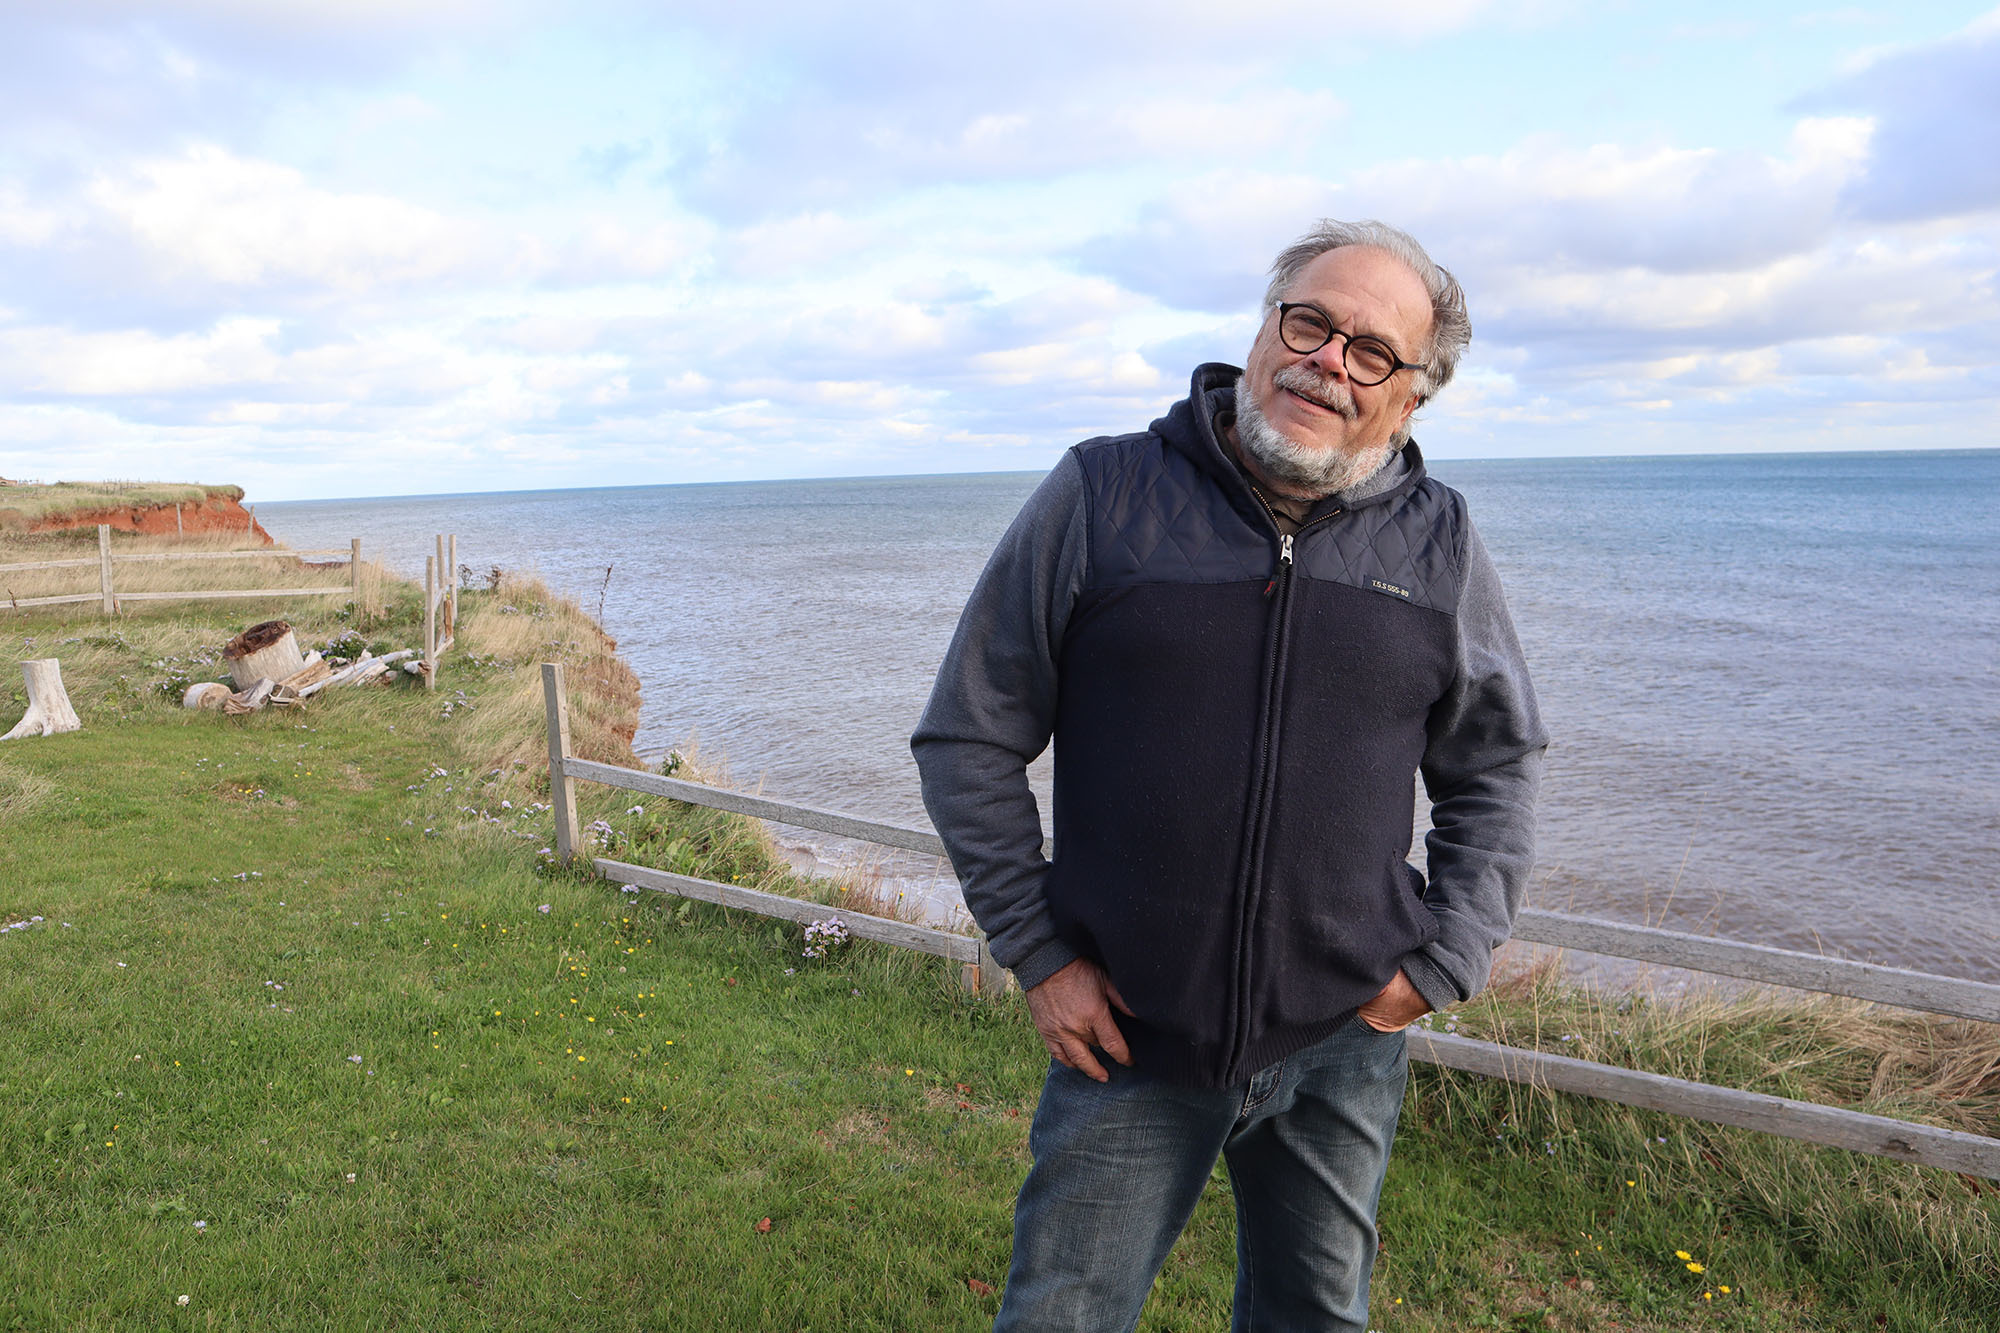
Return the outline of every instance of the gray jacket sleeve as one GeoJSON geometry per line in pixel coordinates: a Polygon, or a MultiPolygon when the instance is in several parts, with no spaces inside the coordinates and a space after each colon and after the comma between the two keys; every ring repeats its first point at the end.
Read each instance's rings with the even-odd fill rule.
{"type": "Polygon", "coordinates": [[[927,811],[946,847],[970,912],[986,935],[995,959],[1012,970],[1023,989],[1037,985],[1077,956],[1056,937],[1044,896],[1043,828],[1025,767],[1047,747],[1054,728],[1057,696],[1057,659],[1068,619],[1084,581],[1087,555],[1087,502],[1080,464],[1073,453],[1064,458],[1034,492],[995,550],[969,598],[912,741],[927,811]]]}
{"type": "Polygon", "coordinates": [[[1440,922],[1440,937],[1403,960],[1404,972],[1435,1010],[1469,999],[1488,983],[1493,951],[1508,938],[1526,893],[1534,855],[1535,807],[1547,737],[1496,572],[1476,529],[1468,532],[1464,579],[1457,620],[1461,663],[1452,686],[1431,710],[1421,771],[1431,800],[1432,831],[1426,837],[1429,884],[1423,900],[1440,922]]]}

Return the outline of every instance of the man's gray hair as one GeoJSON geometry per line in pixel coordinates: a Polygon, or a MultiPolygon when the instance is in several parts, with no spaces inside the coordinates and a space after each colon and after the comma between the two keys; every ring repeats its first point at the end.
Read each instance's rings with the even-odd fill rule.
{"type": "Polygon", "coordinates": [[[1470,341],[1471,329],[1462,289],[1450,272],[1435,263],[1415,239],[1404,231],[1375,220],[1352,222],[1324,219],[1280,254],[1273,264],[1263,306],[1266,315],[1280,303],[1301,271],[1320,255],[1339,248],[1361,246],[1383,250],[1405,263],[1422,281],[1431,299],[1432,314],[1430,343],[1418,357],[1427,368],[1415,374],[1413,388],[1421,402],[1427,402],[1452,379],[1460,355],[1470,341]]]}

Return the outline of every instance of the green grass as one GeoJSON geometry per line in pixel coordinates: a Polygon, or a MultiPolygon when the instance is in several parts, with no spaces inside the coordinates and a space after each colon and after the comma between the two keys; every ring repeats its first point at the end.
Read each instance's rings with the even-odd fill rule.
{"type": "MultiPolygon", "coordinates": [[[[232,719],[180,711],[165,698],[234,628],[289,609],[304,642],[345,630],[339,608],[234,607],[127,617],[111,630],[83,613],[6,622],[16,657],[59,655],[85,731],[0,745],[0,918],[44,920],[0,935],[0,1254],[0,1329],[980,1329],[991,1319],[1008,1259],[1010,1209],[1044,1061],[1017,999],[991,1006],[960,995],[951,964],[860,943],[825,965],[801,960],[798,927],[633,894],[544,864],[534,656],[559,651],[599,694],[578,702],[580,745],[616,755],[624,685],[568,610],[516,587],[473,595],[441,688],[329,691],[305,710],[232,719]]],[[[1385,1239],[1372,1325],[1383,1330],[1541,1329],[1991,1330],[2000,1303],[1994,1194],[1958,1178],[1419,1068],[1382,1208],[1385,1239]]],[[[1850,1006],[1604,1004],[1533,977],[1459,1020],[1531,1044],[1828,1095],[1992,1132],[1993,1073],[1955,1075],[1980,1036],[1948,1025],[1899,1026],[1850,1006]],[[1886,1091],[1872,1088],[1885,1049],[1906,1061],[1886,1091]]],[[[765,886],[787,882],[756,835],[730,819],[586,786],[632,859],[765,886]]],[[[1168,1265],[1142,1327],[1196,1330],[1226,1327],[1234,1239],[1226,1184],[1218,1177],[1168,1265]]],[[[411,642],[413,607],[397,598],[365,635],[387,646],[411,642]]]]}

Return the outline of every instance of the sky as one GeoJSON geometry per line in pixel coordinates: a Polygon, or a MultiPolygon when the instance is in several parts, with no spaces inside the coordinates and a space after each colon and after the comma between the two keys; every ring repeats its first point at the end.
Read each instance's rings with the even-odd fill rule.
{"type": "Polygon", "coordinates": [[[2000,8],[1927,0],[1856,4],[1259,0],[1013,0],[1005,5],[415,0],[0,0],[0,477],[235,482],[254,500],[1046,468],[1076,439],[1140,429],[1181,395],[1200,361],[1242,363],[1272,256],[1318,217],[1379,218],[1410,230],[1466,287],[1475,336],[1454,382],[1420,413],[1414,433],[1434,459],[2000,446],[2000,8]]]}

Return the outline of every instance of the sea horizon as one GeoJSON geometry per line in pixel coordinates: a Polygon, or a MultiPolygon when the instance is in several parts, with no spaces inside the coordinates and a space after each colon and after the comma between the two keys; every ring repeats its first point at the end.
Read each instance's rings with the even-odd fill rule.
{"type": "MultiPolygon", "coordinates": [[[[245,497],[246,504],[270,505],[445,499],[748,485],[773,485],[859,481],[887,481],[1043,475],[1054,466],[1060,455],[1045,468],[900,473],[894,472],[648,482],[595,486],[520,487],[489,490],[404,492],[262,500],[245,497]]],[[[1438,458],[1425,453],[1426,468],[1467,463],[1598,462],[1688,460],[1887,457],[2000,453],[2000,444],[1909,448],[1639,453],[1624,454],[1446,455],[1438,458]]]]}

